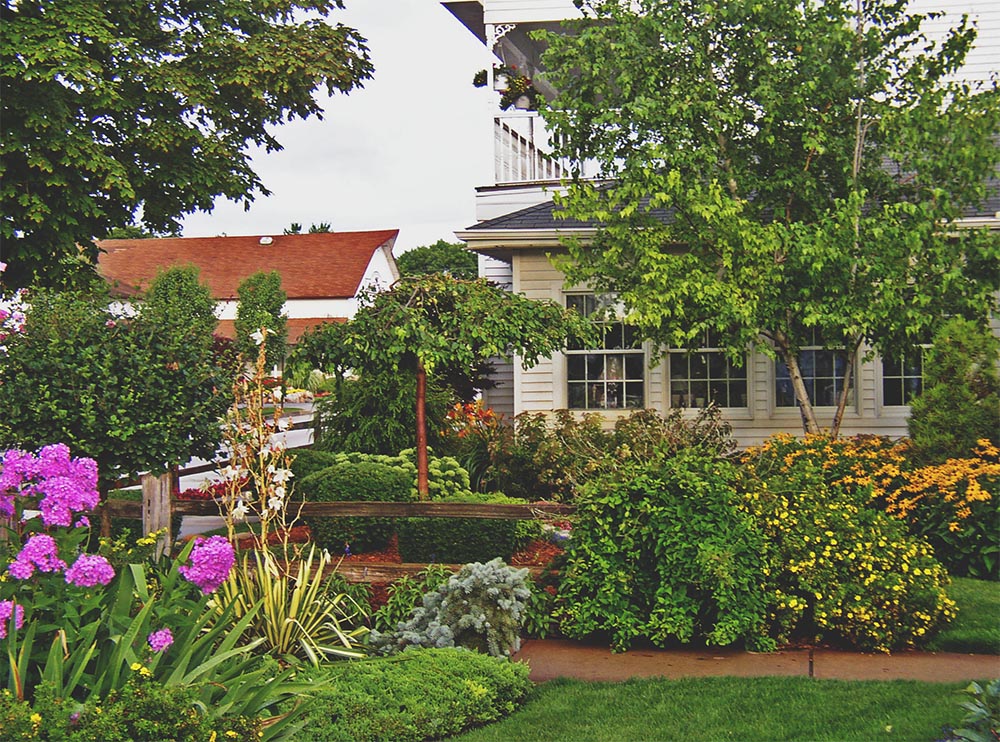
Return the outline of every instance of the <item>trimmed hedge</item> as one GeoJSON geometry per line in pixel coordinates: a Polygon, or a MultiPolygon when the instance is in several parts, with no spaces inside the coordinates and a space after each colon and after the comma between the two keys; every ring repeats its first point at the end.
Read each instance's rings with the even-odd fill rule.
{"type": "MultiPolygon", "coordinates": [[[[408,518],[399,520],[397,525],[399,550],[402,561],[428,563],[436,562],[460,564],[472,562],[487,562],[498,556],[508,562],[512,555],[530,534],[531,523],[523,523],[516,520],[500,520],[476,518],[408,518]]],[[[500,493],[470,494],[441,498],[437,502],[509,504],[524,504],[524,500],[507,497],[500,493]]]]}
{"type": "MultiPolygon", "coordinates": [[[[307,502],[363,501],[402,502],[411,501],[411,481],[406,472],[388,465],[369,461],[355,463],[344,462],[322,469],[307,476],[299,483],[299,493],[307,502]]],[[[313,540],[317,546],[337,555],[348,550],[355,552],[379,550],[385,548],[394,532],[394,520],[389,518],[331,517],[302,516],[302,520],[311,530],[313,540]]]]}
{"type": "Polygon", "coordinates": [[[391,739],[396,742],[420,742],[445,738],[474,727],[499,720],[517,710],[532,687],[528,665],[456,648],[438,649],[409,649],[391,658],[335,663],[323,669],[330,682],[311,692],[305,727],[312,742],[364,742],[391,739]]]}
{"type": "Polygon", "coordinates": [[[294,456],[290,468],[293,473],[293,484],[298,484],[308,476],[338,463],[338,454],[311,448],[302,448],[292,451],[294,456]]]}

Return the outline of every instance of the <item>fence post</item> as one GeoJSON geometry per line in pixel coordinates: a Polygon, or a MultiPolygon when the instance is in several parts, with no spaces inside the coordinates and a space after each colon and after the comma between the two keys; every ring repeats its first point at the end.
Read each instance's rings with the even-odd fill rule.
{"type": "Polygon", "coordinates": [[[146,473],[141,476],[141,485],[143,498],[142,519],[144,535],[165,528],[165,533],[159,540],[156,550],[156,556],[169,555],[170,546],[172,542],[171,523],[171,505],[170,501],[172,477],[172,473],[168,472],[158,476],[146,473]]]}

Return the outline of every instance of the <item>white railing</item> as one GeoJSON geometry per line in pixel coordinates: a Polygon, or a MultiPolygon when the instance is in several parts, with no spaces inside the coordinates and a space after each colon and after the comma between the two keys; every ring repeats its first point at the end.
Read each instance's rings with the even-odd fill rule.
{"type": "MultiPolygon", "coordinates": [[[[559,160],[552,155],[553,148],[551,136],[537,112],[516,110],[498,114],[494,119],[494,139],[495,183],[499,185],[545,181],[559,181],[570,176],[572,172],[568,162],[559,160]]],[[[593,163],[585,163],[583,177],[596,177],[597,169],[593,163]]]]}

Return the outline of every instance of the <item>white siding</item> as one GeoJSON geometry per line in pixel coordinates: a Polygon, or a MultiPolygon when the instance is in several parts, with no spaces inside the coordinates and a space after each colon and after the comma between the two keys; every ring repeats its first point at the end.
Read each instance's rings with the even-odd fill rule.
{"type": "MultiPolygon", "coordinates": [[[[508,419],[512,419],[515,414],[514,393],[515,386],[514,375],[514,366],[511,361],[503,359],[492,359],[495,371],[491,378],[498,385],[494,388],[484,391],[482,395],[483,403],[508,419]]],[[[510,289],[513,281],[511,264],[483,255],[479,255],[479,275],[501,286],[510,289]]]]}
{"type": "Polygon", "coordinates": [[[556,21],[580,17],[581,13],[575,6],[571,0],[481,0],[484,7],[484,23],[489,24],[499,24],[556,21]]]}
{"type": "Polygon", "coordinates": [[[926,20],[922,26],[929,39],[937,41],[943,39],[948,30],[959,23],[964,13],[977,24],[978,34],[975,46],[968,55],[965,66],[957,77],[970,82],[988,82],[991,76],[1000,70],[1000,3],[996,0],[914,0],[909,7],[911,12],[924,14],[935,12],[942,13],[942,17],[926,20]]]}

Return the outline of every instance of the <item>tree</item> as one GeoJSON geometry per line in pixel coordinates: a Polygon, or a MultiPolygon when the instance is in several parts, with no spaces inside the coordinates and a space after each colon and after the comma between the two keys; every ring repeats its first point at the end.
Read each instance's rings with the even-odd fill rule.
{"type": "Polygon", "coordinates": [[[1000,343],[988,328],[957,317],[946,322],[934,337],[932,347],[924,352],[924,384],[921,394],[913,400],[908,424],[913,455],[922,462],[939,463],[949,458],[968,458],[980,439],[1000,441],[1000,379],[997,372],[997,364],[1000,359],[1000,343]]]}
{"type": "Polygon", "coordinates": [[[478,260],[477,255],[464,248],[463,243],[451,243],[439,239],[435,244],[415,248],[401,254],[396,260],[401,276],[413,276],[434,273],[446,273],[461,279],[475,279],[478,275],[478,260]]]}
{"type": "Polygon", "coordinates": [[[471,374],[490,358],[518,355],[525,368],[565,346],[568,340],[593,336],[593,325],[575,312],[551,302],[536,301],[508,292],[484,279],[462,280],[439,274],[402,278],[389,291],[368,295],[355,317],[337,332],[337,345],[327,348],[326,359],[341,368],[392,368],[399,372],[415,373],[416,379],[416,422],[418,490],[424,498],[427,494],[427,439],[425,419],[427,376],[444,367],[465,368],[471,374]]]}
{"type": "Polygon", "coordinates": [[[544,114],[559,156],[571,159],[578,177],[586,160],[597,160],[608,180],[598,184],[577,178],[559,201],[566,216],[601,224],[593,241],[568,240],[567,280],[619,295],[630,321],[661,346],[693,347],[711,330],[735,362],[754,344],[786,364],[807,432],[820,429],[798,360],[800,349],[817,341],[843,358],[832,432],[838,432],[852,384],[853,360],[859,351],[887,354],[912,345],[947,314],[981,318],[996,301],[998,237],[951,226],[966,206],[982,201],[1000,156],[994,135],[1000,130],[1000,97],[995,83],[980,90],[951,80],[977,36],[965,18],[940,44],[930,45],[919,32],[922,19],[891,0],[817,2],[737,0],[730,2],[589,0],[578,3],[590,18],[569,25],[567,34],[544,34],[546,78],[560,91],[544,114]]]}
{"type": "Polygon", "coordinates": [[[269,193],[252,168],[248,148],[281,149],[272,128],[293,118],[323,115],[316,90],[348,92],[372,76],[372,68],[364,39],[353,29],[324,20],[331,11],[343,7],[342,0],[222,0],[206,3],[94,3],[87,0],[4,0],[0,39],[0,84],[4,89],[0,138],[0,235],[4,258],[10,265],[8,280],[18,287],[37,280],[51,286],[92,268],[98,251],[93,239],[106,237],[110,229],[136,223],[153,232],[174,232],[180,217],[196,210],[210,210],[218,195],[249,204],[256,195],[269,193]]]}
{"type": "Polygon", "coordinates": [[[266,328],[266,359],[269,366],[280,366],[284,361],[287,345],[287,316],[282,313],[288,296],[281,287],[281,275],[276,271],[254,273],[243,280],[237,289],[238,301],[235,326],[237,348],[244,358],[255,358],[258,352],[258,344],[253,334],[266,328]]]}
{"type": "Polygon", "coordinates": [[[103,493],[118,479],[144,471],[164,471],[195,456],[212,457],[221,436],[218,421],[229,404],[232,376],[214,363],[212,332],[216,324],[215,304],[207,287],[199,283],[196,267],[174,268],[159,275],[133,313],[118,311],[105,293],[33,291],[23,332],[7,338],[7,355],[0,367],[0,405],[4,411],[0,426],[1,446],[31,449],[59,442],[66,443],[75,454],[96,459],[103,493]]]}
{"type": "MultiPolygon", "coordinates": [[[[332,231],[332,224],[328,222],[322,222],[318,224],[312,223],[307,232],[311,234],[320,233],[328,233],[332,231]]],[[[292,222],[289,226],[282,231],[286,235],[296,235],[302,233],[302,224],[297,222],[292,222]]]]}

